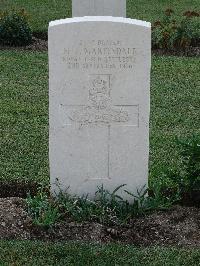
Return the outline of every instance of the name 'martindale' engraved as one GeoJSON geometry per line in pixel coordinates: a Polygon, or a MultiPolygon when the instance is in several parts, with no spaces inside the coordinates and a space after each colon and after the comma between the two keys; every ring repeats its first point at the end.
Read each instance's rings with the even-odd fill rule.
{"type": "Polygon", "coordinates": [[[128,112],[118,108],[111,106],[111,96],[110,79],[110,75],[92,75],[92,80],[91,84],[93,85],[89,89],[89,105],[83,107],[80,109],[70,111],[69,118],[73,121],[79,123],[82,125],[86,124],[99,123],[109,124],[112,122],[125,122],[129,121],[129,116],[128,112]]]}
{"type": "Polygon", "coordinates": [[[103,40],[94,40],[86,41],[80,40],[76,46],[70,47],[64,49],[63,60],[65,62],[68,69],[131,69],[134,67],[135,59],[135,47],[126,47],[126,45],[121,43],[121,41],[103,40]]]}

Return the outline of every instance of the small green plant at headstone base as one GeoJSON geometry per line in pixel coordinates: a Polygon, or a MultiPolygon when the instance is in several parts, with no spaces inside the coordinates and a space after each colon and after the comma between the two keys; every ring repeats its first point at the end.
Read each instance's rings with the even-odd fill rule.
{"type": "Polygon", "coordinates": [[[58,221],[60,220],[64,221],[66,220],[70,221],[83,222],[83,221],[96,222],[106,225],[120,225],[127,224],[131,218],[157,210],[165,210],[171,207],[174,202],[177,201],[177,198],[169,198],[162,196],[160,184],[155,185],[153,195],[148,195],[148,189],[142,188],[138,191],[137,195],[134,195],[124,188],[126,184],[122,184],[113,191],[111,193],[102,186],[98,187],[94,199],[90,200],[87,196],[80,197],[72,196],[67,192],[60,191],[54,199],[48,196],[44,189],[41,189],[35,197],[28,196],[27,200],[28,212],[32,218],[35,225],[46,227],[50,227],[58,221]],[[129,196],[133,197],[132,204],[117,194],[122,188],[129,196]]]}
{"type": "Polygon", "coordinates": [[[152,43],[153,47],[157,48],[166,49],[183,49],[187,48],[192,45],[196,46],[200,39],[200,30],[199,32],[200,26],[199,13],[194,11],[187,11],[183,13],[183,16],[180,21],[178,21],[172,9],[167,9],[164,13],[163,17],[157,21],[153,24],[152,37],[152,43]]]}
{"type": "Polygon", "coordinates": [[[33,197],[32,198],[30,194],[29,193],[26,200],[29,216],[30,214],[33,219],[33,223],[36,225],[46,227],[50,227],[59,219],[60,215],[58,209],[58,208],[54,203],[49,197],[47,193],[45,188],[41,187],[38,191],[37,195],[33,197]]]}
{"type": "Polygon", "coordinates": [[[0,44],[4,45],[15,46],[24,46],[30,44],[32,41],[32,31],[29,25],[28,20],[28,15],[23,9],[19,11],[11,10],[13,11],[7,11],[0,14],[0,44]]]}

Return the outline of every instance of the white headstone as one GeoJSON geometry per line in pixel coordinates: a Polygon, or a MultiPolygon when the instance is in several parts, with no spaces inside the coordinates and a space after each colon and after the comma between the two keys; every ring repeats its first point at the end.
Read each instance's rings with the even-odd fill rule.
{"type": "Polygon", "coordinates": [[[72,15],[73,17],[92,16],[107,16],[122,17],[126,17],[126,0],[72,0],[72,15]]]}
{"type": "MultiPolygon", "coordinates": [[[[134,193],[148,182],[149,129],[150,93],[151,32],[149,23],[131,19],[108,17],[84,17],[82,18],[73,18],[51,22],[49,28],[49,53],[50,87],[49,91],[50,109],[50,171],[52,191],[57,190],[56,183],[57,178],[62,189],[69,187],[70,193],[78,195],[89,194],[89,197],[93,197],[97,187],[103,184],[105,188],[111,191],[121,184],[127,184],[127,189],[134,193]]],[[[128,195],[123,195],[128,199],[128,195]]]]}

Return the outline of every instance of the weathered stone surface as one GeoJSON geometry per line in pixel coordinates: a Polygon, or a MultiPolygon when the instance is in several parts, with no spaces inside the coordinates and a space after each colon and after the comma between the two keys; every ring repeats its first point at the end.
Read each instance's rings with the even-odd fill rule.
{"type": "Polygon", "coordinates": [[[126,17],[126,0],[72,0],[72,15],[73,17],[92,16],[107,16],[122,17],[126,17]]]}
{"type": "Polygon", "coordinates": [[[49,91],[50,109],[50,170],[52,191],[58,190],[55,183],[58,178],[62,189],[70,187],[71,193],[80,195],[87,194],[92,198],[98,186],[104,184],[105,188],[112,190],[122,184],[127,184],[127,189],[135,193],[137,188],[147,185],[148,175],[149,131],[150,85],[150,72],[151,44],[150,23],[130,19],[107,17],[85,17],[83,18],[75,18],[51,22],[49,28],[49,53],[50,87],[49,91]]]}

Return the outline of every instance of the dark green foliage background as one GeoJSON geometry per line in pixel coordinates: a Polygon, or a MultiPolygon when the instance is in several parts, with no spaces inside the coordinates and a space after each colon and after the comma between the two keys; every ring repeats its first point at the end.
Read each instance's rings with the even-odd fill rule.
{"type": "MultiPolygon", "coordinates": [[[[47,31],[49,21],[62,18],[71,17],[71,0],[9,0],[0,0],[0,10],[15,8],[25,8],[30,15],[30,21],[34,31],[47,31]]],[[[140,19],[152,22],[159,19],[161,15],[162,11],[170,7],[177,13],[177,16],[181,16],[184,11],[190,10],[194,10],[199,11],[200,3],[199,5],[199,0],[162,0],[127,0],[127,17],[133,18],[140,19]]]]}
{"type": "Polygon", "coordinates": [[[30,26],[26,17],[24,13],[23,12],[9,11],[11,12],[7,12],[0,16],[0,44],[6,45],[17,46],[29,45],[32,41],[32,32],[30,26]]]}

